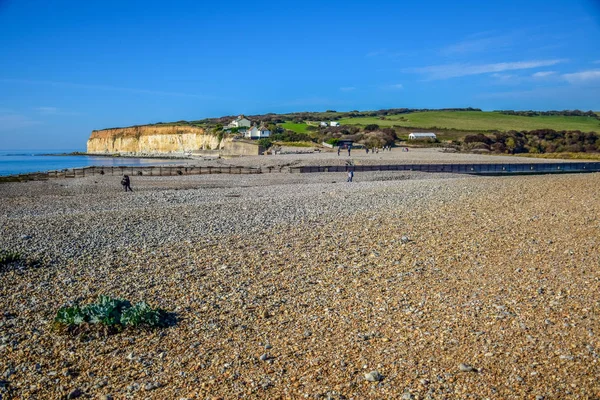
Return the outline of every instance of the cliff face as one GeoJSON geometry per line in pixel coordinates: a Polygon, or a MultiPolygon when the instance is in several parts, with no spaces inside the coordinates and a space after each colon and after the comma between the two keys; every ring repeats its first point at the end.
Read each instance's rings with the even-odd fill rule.
{"type": "Polygon", "coordinates": [[[149,154],[179,152],[185,152],[202,149],[217,149],[220,145],[219,138],[199,127],[183,126],[162,126],[141,126],[93,131],[87,143],[87,153],[144,153],[149,154]]]}

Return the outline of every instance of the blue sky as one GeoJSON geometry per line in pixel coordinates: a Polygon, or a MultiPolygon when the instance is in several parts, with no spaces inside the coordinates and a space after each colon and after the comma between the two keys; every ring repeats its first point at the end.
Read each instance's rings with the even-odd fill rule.
{"type": "Polygon", "coordinates": [[[543,1],[431,1],[411,2],[389,1],[244,1],[213,2],[193,1],[56,1],[0,0],[0,149],[83,149],[92,129],[167,121],[188,120],[245,113],[396,108],[478,107],[484,109],[600,109],[600,4],[599,0],[543,1]]]}

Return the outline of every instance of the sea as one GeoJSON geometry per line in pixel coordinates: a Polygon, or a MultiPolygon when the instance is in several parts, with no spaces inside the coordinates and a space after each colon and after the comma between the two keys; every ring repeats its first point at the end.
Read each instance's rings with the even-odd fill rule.
{"type": "Polygon", "coordinates": [[[81,150],[77,149],[43,150],[20,150],[0,150],[0,176],[12,175],[25,173],[50,171],[84,167],[89,166],[129,166],[152,165],[169,165],[182,164],[182,160],[170,159],[115,157],[90,156],[84,155],[67,155],[81,150]]]}

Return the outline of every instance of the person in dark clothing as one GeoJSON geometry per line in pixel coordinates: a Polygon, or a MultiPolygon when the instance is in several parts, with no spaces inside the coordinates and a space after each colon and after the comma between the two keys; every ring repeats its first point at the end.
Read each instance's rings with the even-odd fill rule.
{"type": "Polygon", "coordinates": [[[340,155],[341,147],[340,145],[338,148],[338,152],[337,150],[338,157],[340,155]]]}
{"type": "Polygon", "coordinates": [[[354,173],[351,169],[349,172],[348,170],[348,177],[347,182],[352,182],[354,173]]]}
{"type": "Polygon", "coordinates": [[[131,188],[130,183],[130,179],[128,175],[124,175],[121,181],[121,183],[124,188],[125,192],[128,190],[132,192],[133,191],[131,188]]]}
{"type": "Polygon", "coordinates": [[[351,147],[353,146],[349,145],[348,146],[348,156],[352,155],[351,154],[351,147]]]}

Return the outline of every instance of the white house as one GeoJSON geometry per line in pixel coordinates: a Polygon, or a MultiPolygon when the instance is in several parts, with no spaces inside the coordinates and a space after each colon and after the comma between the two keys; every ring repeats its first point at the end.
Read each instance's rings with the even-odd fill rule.
{"type": "Polygon", "coordinates": [[[327,127],[328,125],[328,123],[324,121],[321,121],[320,124],[321,127],[327,127]]]}
{"type": "Polygon", "coordinates": [[[330,121],[330,126],[333,127],[339,127],[340,125],[340,123],[336,121],[330,121]]]}
{"type": "Polygon", "coordinates": [[[227,126],[227,127],[231,128],[250,127],[251,125],[251,121],[244,117],[244,115],[240,115],[227,126]]]}
{"type": "Polygon", "coordinates": [[[246,131],[244,135],[244,137],[252,139],[257,139],[266,138],[270,137],[271,131],[267,129],[263,124],[259,127],[253,126],[246,131]]]}
{"type": "Polygon", "coordinates": [[[407,136],[409,140],[428,139],[435,140],[437,137],[435,133],[429,132],[420,132],[422,133],[414,132],[416,133],[411,133],[407,136]]]}

